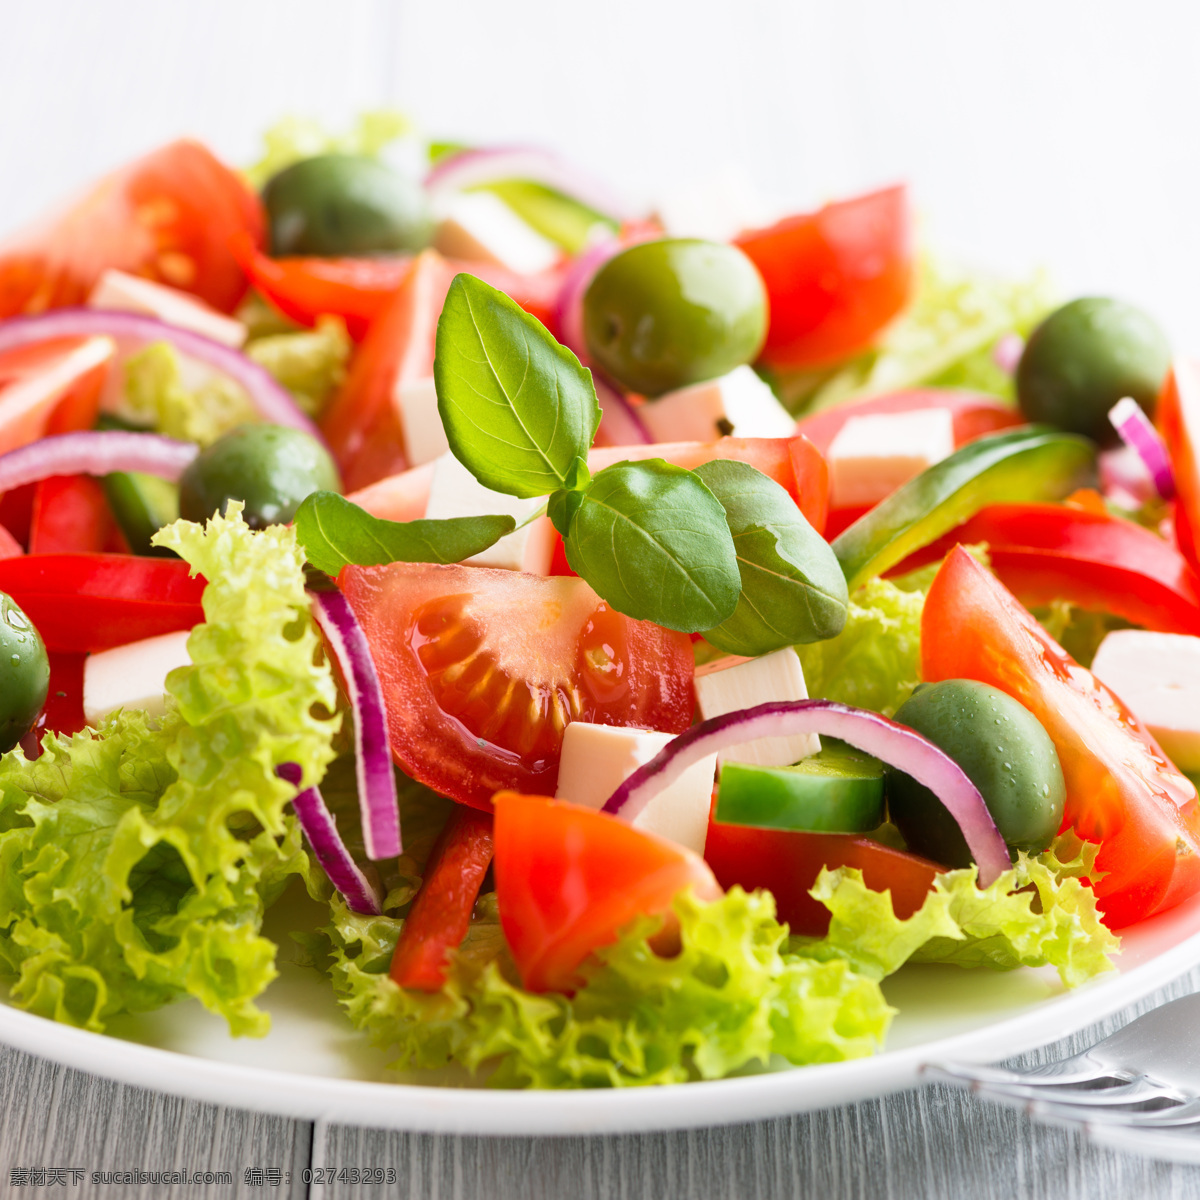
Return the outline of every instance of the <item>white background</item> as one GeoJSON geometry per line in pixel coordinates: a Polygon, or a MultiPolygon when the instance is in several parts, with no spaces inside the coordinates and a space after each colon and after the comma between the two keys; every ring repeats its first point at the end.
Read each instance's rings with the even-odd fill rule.
{"type": "Polygon", "coordinates": [[[283,113],[311,114],[341,124],[363,106],[397,103],[433,135],[465,141],[541,141],[567,152],[636,198],[650,199],[673,181],[701,178],[729,161],[740,161],[766,190],[798,207],[843,192],[905,177],[912,182],[929,242],[959,255],[1015,271],[1045,263],[1064,292],[1105,292],[1141,302],[1164,320],[1179,348],[1200,353],[1200,8],[1193,0],[1010,0],[1006,4],[968,0],[602,0],[0,0],[0,229],[6,230],[105,168],[181,133],[197,134],[235,162],[254,158],[259,131],[283,113]]]}

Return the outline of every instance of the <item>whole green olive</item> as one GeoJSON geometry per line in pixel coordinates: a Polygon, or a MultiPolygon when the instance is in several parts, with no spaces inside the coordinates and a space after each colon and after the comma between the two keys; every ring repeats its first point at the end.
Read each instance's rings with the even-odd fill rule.
{"type": "Polygon", "coordinates": [[[295,162],[268,180],[262,192],[269,228],[272,255],[361,256],[382,253],[416,252],[429,246],[433,235],[433,219],[423,190],[416,181],[407,179],[376,159],[344,154],[328,154],[295,162]]]}
{"type": "MultiPolygon", "coordinates": [[[[895,720],[916,730],[948,754],[977,786],[1009,850],[1041,851],[1048,846],[1061,825],[1065,799],[1065,784],[1056,748],[1040,722],[1023,705],[995,687],[971,680],[951,680],[920,686],[895,714],[895,720]]],[[[907,774],[892,770],[888,776],[888,813],[912,851],[952,867],[968,866],[972,860],[959,826],[942,803],[930,791],[907,774]]]]}
{"type": "Polygon", "coordinates": [[[20,607],[6,594],[0,592],[0,753],[9,751],[32,729],[43,709],[48,695],[49,671],[47,652],[38,631],[20,607]]]}
{"type": "Polygon", "coordinates": [[[341,485],[336,466],[327,450],[312,436],[295,428],[266,424],[254,424],[237,427],[203,450],[186,469],[180,481],[179,504],[181,518],[201,522],[226,509],[228,502],[241,500],[246,505],[242,516],[253,529],[289,522],[304,499],[316,490],[341,491],[341,485]]]}
{"type": "Polygon", "coordinates": [[[766,336],[767,304],[763,281],[750,259],[734,246],[694,239],[666,239],[637,244],[615,255],[597,271],[582,301],[586,347],[598,365],[619,383],[642,395],[652,396],[722,375],[756,358],[766,336]]]}
{"type": "Polygon", "coordinates": [[[1102,444],[1115,442],[1117,436],[1108,418],[1109,411],[1122,397],[1131,396],[1151,416],[1170,362],[1170,347],[1163,331],[1149,315],[1134,306],[1109,298],[1087,297],[1070,302],[1049,315],[1032,333],[1017,367],[1016,382],[1019,406],[1027,418],[1091,437],[1102,444]]]}

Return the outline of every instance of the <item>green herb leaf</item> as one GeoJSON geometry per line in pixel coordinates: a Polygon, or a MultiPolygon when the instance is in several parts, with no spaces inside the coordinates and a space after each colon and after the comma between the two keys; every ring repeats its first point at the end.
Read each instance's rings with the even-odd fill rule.
{"type": "Polygon", "coordinates": [[[750,465],[736,460],[715,460],[700,466],[695,471],[723,505],[735,548],[741,579],[741,595],[733,615],[706,633],[706,639],[726,652],[751,656],[764,654],[794,644],[822,641],[840,633],[847,619],[848,597],[844,574],[828,543],[811,526],[783,487],[750,465]]]}
{"type": "Polygon", "coordinates": [[[568,563],[617,611],[684,632],[706,631],[734,614],[741,587],[736,555],[722,505],[697,474],[656,458],[642,461],[619,463],[598,472],[571,515],[566,547],[568,563]]]}
{"type": "Polygon", "coordinates": [[[538,322],[502,293],[469,274],[459,274],[452,283],[438,323],[434,372],[439,410],[452,452],[483,485],[497,491],[525,498],[547,495],[565,486],[574,460],[586,456],[600,421],[600,411],[589,371],[538,322]]]}
{"type": "Polygon", "coordinates": [[[346,564],[373,565],[396,562],[456,563],[481,552],[515,529],[515,519],[507,514],[398,522],[377,518],[334,492],[320,491],[306,497],[295,515],[296,535],[310,564],[334,577],[346,564]]]}

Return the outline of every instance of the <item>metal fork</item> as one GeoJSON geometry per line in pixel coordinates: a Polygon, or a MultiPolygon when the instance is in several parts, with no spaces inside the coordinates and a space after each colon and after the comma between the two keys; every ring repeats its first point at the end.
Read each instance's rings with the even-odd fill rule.
{"type": "Polygon", "coordinates": [[[1024,1108],[1034,1118],[1083,1130],[1093,1141],[1119,1149],[1181,1162],[1200,1163],[1200,992],[1154,1008],[1095,1045],[1071,1057],[1025,1071],[954,1062],[923,1064],[922,1072],[946,1082],[968,1087],[983,1097],[1024,1108]]]}

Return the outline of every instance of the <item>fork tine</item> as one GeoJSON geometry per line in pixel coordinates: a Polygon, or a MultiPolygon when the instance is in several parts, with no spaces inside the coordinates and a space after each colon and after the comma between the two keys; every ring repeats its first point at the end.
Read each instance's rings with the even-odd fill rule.
{"type": "Polygon", "coordinates": [[[1177,1092],[1153,1083],[1142,1075],[1128,1082],[1108,1087],[1082,1088],[1060,1085],[1050,1080],[1031,1083],[1010,1084],[1002,1081],[980,1081],[970,1085],[977,1093],[991,1097],[1003,1096],[1013,1100],[1026,1100],[1049,1104],[1060,1104],[1091,1108],[1105,1108],[1115,1106],[1126,1106],[1158,1099],[1182,1099],[1177,1092]]]}
{"type": "Polygon", "coordinates": [[[1039,1099],[1029,1102],[1028,1110],[1031,1116],[1081,1123],[1091,1126],[1112,1125],[1140,1129],[1163,1129],[1180,1128],[1200,1124],[1200,1099],[1194,1099],[1168,1107],[1152,1110],[1132,1110],[1089,1108],[1071,1105],[1061,1105],[1039,1099]]]}
{"type": "Polygon", "coordinates": [[[922,1073],[936,1076],[946,1081],[973,1086],[999,1085],[1041,1087],[1091,1083],[1106,1078],[1120,1079],[1127,1082],[1134,1078],[1125,1073],[1098,1069],[1095,1063],[1088,1061],[1085,1052],[1076,1056],[1027,1071],[1013,1071],[998,1067],[969,1063],[927,1063],[922,1066],[922,1073]]]}

